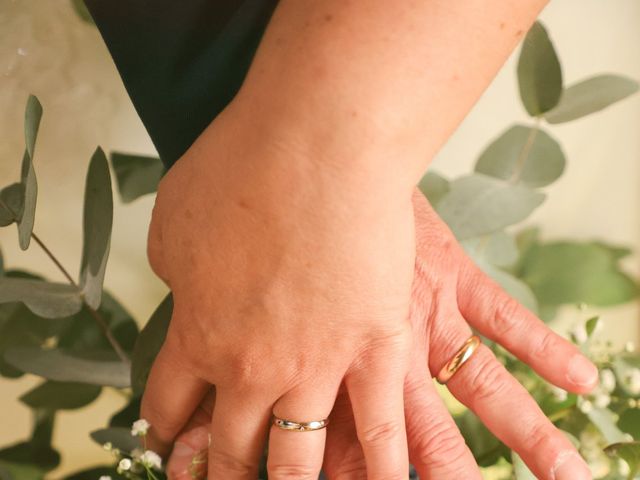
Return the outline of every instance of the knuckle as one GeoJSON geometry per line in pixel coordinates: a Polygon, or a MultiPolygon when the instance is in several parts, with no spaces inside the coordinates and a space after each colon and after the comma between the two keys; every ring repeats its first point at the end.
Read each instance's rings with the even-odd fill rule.
{"type": "Polygon", "coordinates": [[[506,393],[508,386],[505,379],[504,368],[499,362],[492,357],[477,363],[475,373],[470,376],[468,384],[468,389],[472,403],[479,404],[488,400],[494,399],[506,393]]]}
{"type": "Polygon", "coordinates": [[[493,315],[489,315],[490,323],[490,328],[496,336],[500,336],[507,335],[520,324],[518,312],[520,311],[520,304],[513,297],[508,297],[504,298],[497,298],[494,300],[495,304],[493,315]]]}
{"type": "Polygon", "coordinates": [[[550,426],[537,422],[526,431],[527,445],[526,449],[532,452],[541,451],[552,451],[548,447],[554,437],[553,432],[550,432],[550,426]]]}
{"type": "Polygon", "coordinates": [[[412,459],[414,463],[429,468],[438,468],[456,464],[466,456],[466,447],[462,438],[457,434],[457,430],[450,425],[443,421],[437,421],[426,428],[419,437],[413,452],[412,459]]]}
{"type": "Polygon", "coordinates": [[[393,421],[391,422],[385,422],[364,429],[358,436],[359,439],[362,444],[371,447],[375,447],[387,445],[397,439],[402,435],[405,426],[397,422],[393,421]]]}
{"type": "Polygon", "coordinates": [[[215,473],[214,478],[251,478],[257,474],[257,470],[255,466],[245,462],[233,455],[222,450],[212,450],[209,455],[209,472],[215,473]]]}
{"type": "Polygon", "coordinates": [[[279,479],[300,479],[298,480],[316,479],[319,474],[319,468],[313,466],[308,464],[268,464],[268,473],[270,478],[279,479]]]}
{"type": "Polygon", "coordinates": [[[551,330],[547,330],[535,343],[530,353],[530,358],[541,357],[546,357],[552,354],[557,351],[560,346],[559,344],[559,340],[555,333],[551,330]]]}

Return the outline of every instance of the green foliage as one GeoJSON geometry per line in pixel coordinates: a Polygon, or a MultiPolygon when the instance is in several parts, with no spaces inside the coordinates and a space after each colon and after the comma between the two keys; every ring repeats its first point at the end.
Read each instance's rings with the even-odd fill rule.
{"type": "Polygon", "coordinates": [[[591,305],[608,306],[630,301],[638,295],[638,288],[634,280],[620,269],[619,259],[611,249],[599,243],[591,242],[566,242],[534,243],[521,258],[517,274],[533,291],[541,304],[553,306],[570,303],[576,304],[583,303],[591,305]]]}
{"type": "Polygon", "coordinates": [[[118,388],[126,388],[130,386],[130,370],[129,365],[119,360],[114,360],[111,354],[108,359],[104,354],[91,355],[90,359],[88,353],[84,356],[75,355],[60,349],[43,349],[35,347],[16,347],[5,350],[5,360],[12,365],[20,370],[40,376],[47,379],[62,382],[77,382],[93,385],[110,386],[118,388]]]}
{"type": "Polygon", "coordinates": [[[85,4],[84,0],[70,0],[73,8],[75,12],[81,20],[89,24],[94,24],[93,18],[90,13],[85,4]]]}
{"type": "Polygon", "coordinates": [[[79,311],[82,305],[82,299],[77,288],[71,285],[27,279],[2,277],[0,281],[0,303],[15,302],[23,302],[34,314],[47,318],[58,318],[74,314],[79,311]]]}
{"type": "Polygon", "coordinates": [[[609,446],[604,450],[607,454],[613,457],[618,457],[624,460],[629,466],[630,471],[627,477],[629,480],[633,480],[640,471],[640,442],[625,442],[623,443],[617,443],[609,446]]]}
{"type": "Polygon", "coordinates": [[[449,191],[438,203],[436,209],[441,218],[446,222],[459,240],[464,240],[475,237],[494,233],[506,227],[517,223],[523,220],[533,212],[544,200],[544,194],[532,190],[522,185],[516,185],[481,174],[473,174],[461,177],[451,182],[449,191]]]}
{"type": "Polygon", "coordinates": [[[173,300],[171,295],[167,295],[160,305],[156,309],[147,323],[141,332],[136,343],[132,357],[131,382],[134,394],[138,395],[142,394],[153,362],[164,342],[171,318],[173,307],[173,300]]]}
{"type": "Polygon", "coordinates": [[[24,250],[28,249],[35,219],[35,213],[37,197],[37,183],[33,165],[33,161],[37,136],[43,111],[42,107],[39,101],[35,96],[31,95],[27,101],[24,130],[25,130],[25,141],[26,147],[22,162],[21,183],[24,188],[24,195],[23,208],[18,223],[19,241],[20,247],[24,250]]]}
{"type": "Polygon", "coordinates": [[[439,202],[450,190],[450,185],[448,180],[435,172],[429,171],[424,176],[419,183],[418,187],[427,198],[431,204],[431,205],[436,206],[439,202]]]}
{"type": "Polygon", "coordinates": [[[91,432],[90,437],[101,446],[107,443],[111,443],[113,447],[123,451],[131,451],[142,446],[138,438],[132,436],[130,428],[116,427],[111,427],[109,428],[101,429],[91,432]]]}
{"type": "Polygon", "coordinates": [[[475,171],[490,176],[535,188],[547,186],[559,178],[565,169],[565,157],[559,144],[548,133],[536,126],[530,127],[515,124],[487,147],[478,160],[475,167],[475,171]]]}
{"type": "Polygon", "coordinates": [[[68,382],[63,382],[45,381],[24,394],[19,398],[23,403],[32,408],[39,408],[53,410],[65,410],[76,409],[87,405],[95,400],[103,389],[99,386],[68,382]]]}
{"type": "Polygon", "coordinates": [[[532,116],[538,116],[553,109],[559,102],[562,92],[563,82],[560,64],[553,45],[546,30],[540,22],[536,22],[525,37],[519,59],[517,70],[521,98],[527,112],[532,116]]]}
{"type": "Polygon", "coordinates": [[[0,190],[0,227],[7,226],[17,221],[21,218],[24,206],[24,185],[21,183],[14,183],[0,190]]]}
{"type": "Polygon", "coordinates": [[[638,82],[623,76],[608,74],[593,77],[579,82],[565,89],[559,104],[553,109],[544,114],[544,119],[553,124],[571,121],[599,111],[637,92],[639,87],[638,82]]]}
{"type": "Polygon", "coordinates": [[[102,288],[110,246],[113,217],[113,204],[110,175],[107,160],[103,151],[98,147],[91,160],[86,181],[84,211],[84,240],[81,264],[80,283],[85,300],[90,307],[95,309],[99,307],[102,293],[102,288]]]}
{"type": "Polygon", "coordinates": [[[116,152],[112,152],[111,157],[111,163],[116,175],[117,185],[121,198],[124,203],[128,203],[142,196],[155,192],[159,182],[165,170],[164,166],[159,158],[116,152]]]}

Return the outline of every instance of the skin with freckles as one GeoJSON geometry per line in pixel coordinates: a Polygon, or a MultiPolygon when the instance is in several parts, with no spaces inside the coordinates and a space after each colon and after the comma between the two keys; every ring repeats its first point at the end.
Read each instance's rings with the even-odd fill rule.
{"type": "MultiPolygon", "coordinates": [[[[406,478],[410,458],[425,478],[479,478],[477,468],[429,380],[470,336],[470,325],[516,354],[549,380],[572,391],[587,391],[598,378],[594,368],[578,352],[501,291],[473,265],[423,198],[412,199],[414,188],[427,164],[474,104],[546,2],[542,0],[459,1],[315,0],[280,0],[240,92],[160,182],[147,247],[152,268],[172,288],[175,310],[166,339],[150,373],[140,414],[152,423],[149,446],[167,455],[190,419],[194,438],[181,437],[169,466],[174,478],[185,473],[176,459],[194,445],[206,448],[208,479],[253,479],[267,441],[269,479],[316,478],[323,464],[331,478],[365,478],[372,480],[406,478]],[[287,432],[270,425],[272,415],[302,423],[333,416],[329,429],[305,433],[287,432]],[[214,384],[217,393],[204,445],[202,408],[191,418],[214,384]]],[[[567,440],[555,430],[528,395],[484,347],[447,384],[455,396],[475,411],[503,442],[516,449],[541,479],[578,480],[591,477],[567,440]],[[512,420],[502,412],[517,412],[512,420]]]]}
{"type": "MultiPolygon", "coordinates": [[[[419,192],[414,197],[417,237],[417,255],[410,316],[414,337],[409,370],[404,382],[404,403],[410,460],[422,478],[450,478],[481,479],[479,471],[456,426],[440,399],[430,379],[469,334],[469,325],[506,347],[551,382],[571,392],[586,393],[597,383],[597,371],[588,362],[574,372],[570,371],[570,358],[583,358],[575,346],[555,334],[531,313],[511,299],[491,280],[478,270],[457,244],[449,231],[419,192]],[[442,282],[452,282],[447,288],[442,282]]],[[[482,347],[456,374],[447,386],[456,397],[475,411],[490,429],[509,446],[518,452],[540,479],[552,479],[556,468],[565,468],[574,475],[587,468],[567,438],[552,425],[522,386],[504,370],[486,347],[482,347]],[[513,415],[502,415],[506,410],[513,415]]],[[[329,479],[367,479],[366,462],[358,438],[348,391],[343,384],[331,414],[323,468],[329,479]]],[[[178,437],[167,467],[170,477],[177,480],[191,480],[192,461],[207,450],[209,417],[201,412],[213,409],[214,397],[211,393],[178,437]]],[[[206,465],[198,464],[203,479],[206,465]]]]}

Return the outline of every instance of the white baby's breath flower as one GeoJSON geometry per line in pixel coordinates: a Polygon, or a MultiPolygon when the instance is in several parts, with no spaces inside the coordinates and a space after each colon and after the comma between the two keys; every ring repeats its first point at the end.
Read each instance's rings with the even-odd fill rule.
{"type": "Polygon", "coordinates": [[[620,459],[619,461],[618,459],[618,471],[622,476],[627,477],[630,473],[630,468],[627,462],[620,459]]]}
{"type": "Polygon", "coordinates": [[[591,401],[582,399],[578,401],[578,406],[581,411],[586,414],[592,411],[593,409],[593,405],[591,401]]]}
{"type": "Polygon", "coordinates": [[[632,394],[637,395],[635,394],[640,394],[640,369],[634,367],[629,373],[627,379],[627,385],[632,394]]]}
{"type": "Polygon", "coordinates": [[[112,480],[112,477],[108,475],[104,475],[100,476],[98,480],[112,480]]]}
{"type": "Polygon", "coordinates": [[[603,389],[610,393],[615,390],[616,384],[616,378],[613,372],[609,369],[605,369],[600,372],[600,384],[603,389]]]}
{"type": "Polygon", "coordinates": [[[152,468],[159,470],[162,468],[162,460],[160,456],[156,453],[150,450],[146,450],[140,457],[140,462],[147,467],[152,468]]]}
{"type": "Polygon", "coordinates": [[[604,393],[599,393],[601,394],[596,395],[594,401],[594,405],[598,408],[605,408],[611,403],[611,399],[609,395],[604,393]]]}
{"type": "Polygon", "coordinates": [[[553,396],[557,401],[562,402],[566,400],[568,395],[567,391],[553,385],[551,385],[550,388],[551,392],[553,396]]]}
{"type": "Polygon", "coordinates": [[[136,448],[131,451],[131,457],[134,459],[139,459],[143,454],[144,453],[142,449],[138,448],[136,448]]]}
{"type": "Polygon", "coordinates": [[[580,324],[576,326],[571,330],[571,333],[578,344],[582,344],[588,341],[588,336],[585,325],[584,324],[580,324]]]}
{"type": "Polygon", "coordinates": [[[131,469],[132,465],[132,461],[128,458],[124,458],[120,460],[117,469],[120,474],[123,471],[127,471],[131,469]]]}
{"type": "Polygon", "coordinates": [[[107,451],[111,451],[113,447],[112,443],[111,442],[107,442],[103,444],[103,449],[107,451]]]}
{"type": "Polygon", "coordinates": [[[150,426],[149,422],[144,419],[139,419],[134,422],[131,429],[131,436],[145,436],[147,433],[150,426]]]}

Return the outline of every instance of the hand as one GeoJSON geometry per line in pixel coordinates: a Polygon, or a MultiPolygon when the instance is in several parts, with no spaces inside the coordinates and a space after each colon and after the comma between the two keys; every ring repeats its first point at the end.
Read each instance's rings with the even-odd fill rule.
{"type": "MultiPolygon", "coordinates": [[[[420,193],[414,196],[417,237],[417,257],[410,318],[415,334],[411,365],[404,387],[405,412],[411,460],[421,477],[438,479],[481,478],[474,461],[454,423],[439,398],[430,379],[468,336],[469,330],[462,317],[485,335],[506,347],[552,383],[575,393],[586,393],[596,384],[597,372],[572,344],[559,337],[529,312],[504,293],[500,288],[477,269],[456,243],[451,233],[432,210],[420,193]]],[[[475,411],[493,432],[520,454],[540,479],[590,478],[589,471],[572,446],[542,413],[531,397],[502,367],[487,348],[481,348],[447,385],[456,397],[475,411]]],[[[328,430],[324,469],[330,479],[366,479],[366,465],[358,439],[348,394],[342,388],[332,412],[328,430]]],[[[208,415],[196,413],[178,437],[168,464],[170,479],[191,480],[191,474],[206,473],[206,464],[197,460],[199,451],[206,450],[208,441],[208,415]]],[[[213,395],[201,407],[210,411],[213,407],[213,395]]]]}
{"type": "MultiPolygon", "coordinates": [[[[413,340],[408,314],[414,263],[415,237],[410,188],[404,193],[364,172],[354,175],[343,170],[337,159],[301,153],[288,142],[276,142],[272,134],[265,135],[247,119],[230,110],[223,112],[160,183],[149,236],[149,254],[152,267],[170,286],[174,297],[174,313],[165,342],[153,366],[144,395],[141,415],[153,424],[148,446],[165,454],[212,384],[216,386],[216,405],[211,421],[212,442],[208,456],[209,479],[255,478],[272,414],[299,422],[328,418],[343,380],[350,395],[359,436],[371,478],[397,478],[407,473],[408,463],[403,400],[403,387],[413,340]]],[[[269,478],[316,478],[322,465],[326,430],[304,433],[288,432],[272,426],[269,436],[269,478]]]]}

